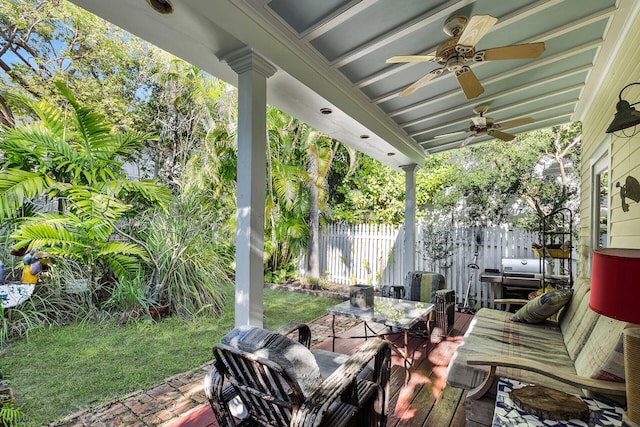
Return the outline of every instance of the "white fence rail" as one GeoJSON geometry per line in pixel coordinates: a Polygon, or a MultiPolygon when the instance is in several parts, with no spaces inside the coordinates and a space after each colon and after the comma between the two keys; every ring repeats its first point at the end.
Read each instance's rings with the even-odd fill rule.
{"type": "MultiPolygon", "coordinates": [[[[486,228],[462,227],[448,229],[451,243],[451,256],[434,264],[432,260],[425,256],[424,242],[429,236],[423,235],[423,224],[417,224],[416,231],[415,271],[438,271],[446,277],[447,288],[456,290],[456,300],[462,302],[470,283],[470,295],[483,306],[493,306],[493,299],[500,290],[498,286],[480,282],[480,274],[486,269],[501,269],[501,258],[535,258],[530,245],[539,241],[538,234],[520,230],[510,230],[505,227],[486,228]],[[480,269],[472,269],[467,266],[473,263],[477,264],[480,269]]],[[[347,284],[370,284],[379,287],[386,285],[403,285],[407,272],[403,271],[403,251],[404,226],[394,227],[386,225],[353,225],[331,224],[321,230],[320,249],[320,260],[321,272],[332,282],[347,284]]]]}

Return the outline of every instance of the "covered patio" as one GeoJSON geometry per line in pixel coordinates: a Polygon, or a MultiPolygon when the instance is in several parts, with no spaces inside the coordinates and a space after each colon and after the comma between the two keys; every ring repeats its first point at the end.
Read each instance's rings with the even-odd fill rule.
{"type": "MultiPolygon", "coordinates": [[[[640,43],[639,0],[560,0],[501,2],[490,0],[439,1],[345,0],[328,1],[298,0],[117,0],[106,2],[71,0],[78,5],[238,87],[239,102],[235,325],[263,326],[263,241],[266,145],[265,116],[267,102],[381,162],[406,173],[406,230],[415,229],[415,173],[428,155],[497,138],[506,140],[520,133],[576,121],[583,122],[579,240],[576,248],[580,258],[576,279],[591,280],[591,253],[600,247],[600,178],[606,170],[608,207],[605,246],[640,249],[640,207],[624,199],[624,178],[640,175],[640,136],[606,132],[621,98],[635,104],[640,98],[640,86],[626,86],[640,80],[637,47],[640,43]],[[465,34],[465,21],[474,28],[465,34]],[[393,56],[406,56],[389,63],[393,56]],[[509,47],[524,44],[532,48],[509,47]]],[[[398,425],[442,425],[442,419],[430,417],[442,411],[450,415],[449,425],[458,425],[458,404],[442,398],[456,389],[444,392],[432,415],[422,414],[398,425]]],[[[415,235],[405,234],[405,253],[415,253],[415,235]]],[[[401,260],[405,273],[414,270],[413,256],[401,260]]],[[[438,394],[434,391],[419,404],[422,409],[438,394]]]]}
{"type": "MultiPolygon", "coordinates": [[[[509,135],[580,120],[584,120],[583,158],[588,158],[605,135],[606,121],[612,119],[619,89],[639,77],[633,61],[637,29],[633,26],[640,6],[633,0],[585,0],[496,2],[491,0],[418,2],[369,1],[227,0],[213,2],[202,0],[118,0],[111,2],[72,0],[76,4],[239,88],[238,159],[237,266],[236,324],[262,325],[263,236],[266,150],[265,111],[267,103],[317,128],[322,132],[406,174],[406,230],[415,229],[415,173],[429,154],[455,149],[464,144],[476,144],[504,134],[501,126],[487,127],[488,122],[508,124],[509,135]],[[457,37],[467,21],[473,22],[463,41],[481,57],[469,54],[469,49],[447,50],[457,37]],[[426,55],[420,62],[386,63],[387,59],[400,55],[426,55]],[[406,96],[400,94],[420,79],[419,87],[406,96]],[[533,48],[511,48],[522,43],[533,48]]],[[[404,253],[415,253],[415,236],[410,232],[405,235],[404,253]]],[[[414,257],[402,259],[405,273],[414,270],[414,257]]],[[[581,233],[588,234],[588,212],[582,212],[583,226],[581,233]]],[[[583,239],[581,252],[589,257],[588,239],[583,239]]],[[[589,209],[587,197],[582,211],[589,209]]]]}

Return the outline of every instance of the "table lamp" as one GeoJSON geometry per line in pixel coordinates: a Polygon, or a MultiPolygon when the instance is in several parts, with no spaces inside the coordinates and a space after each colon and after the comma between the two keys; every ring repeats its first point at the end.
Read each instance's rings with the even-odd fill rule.
{"type": "Polygon", "coordinates": [[[629,249],[607,248],[593,251],[591,281],[590,308],[600,314],[618,320],[638,324],[639,328],[627,328],[624,332],[624,358],[627,410],[623,420],[626,425],[633,427],[640,427],[640,249],[629,249]]]}

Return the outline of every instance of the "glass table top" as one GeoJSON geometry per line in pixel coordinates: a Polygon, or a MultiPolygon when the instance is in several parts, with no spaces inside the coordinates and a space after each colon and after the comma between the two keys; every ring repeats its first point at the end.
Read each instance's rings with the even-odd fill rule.
{"type": "Polygon", "coordinates": [[[327,309],[328,314],[347,316],[357,318],[365,321],[369,321],[381,323],[387,326],[396,327],[403,329],[409,329],[434,309],[434,305],[431,303],[375,296],[374,299],[374,307],[366,309],[351,305],[350,301],[345,301],[327,309]]]}

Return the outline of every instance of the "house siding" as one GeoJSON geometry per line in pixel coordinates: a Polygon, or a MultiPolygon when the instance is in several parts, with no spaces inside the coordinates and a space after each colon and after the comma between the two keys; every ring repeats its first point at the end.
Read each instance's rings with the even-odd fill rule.
{"type": "MultiPolygon", "coordinates": [[[[638,61],[638,46],[640,46],[640,26],[633,25],[629,30],[624,44],[619,50],[602,84],[591,105],[589,105],[583,119],[583,150],[581,171],[580,242],[578,249],[581,267],[579,273],[584,276],[588,274],[588,264],[590,248],[590,232],[591,166],[589,160],[595,151],[607,138],[605,131],[614,116],[620,90],[629,83],[640,82],[640,61],[638,61]]],[[[640,135],[630,138],[619,138],[612,135],[610,141],[610,197],[609,201],[610,215],[610,247],[631,248],[640,248],[640,204],[629,200],[629,212],[623,212],[620,195],[620,189],[615,186],[618,181],[623,185],[628,174],[640,180],[640,135]]],[[[640,100],[640,86],[635,86],[626,90],[623,96],[632,103],[640,100]]]]}

